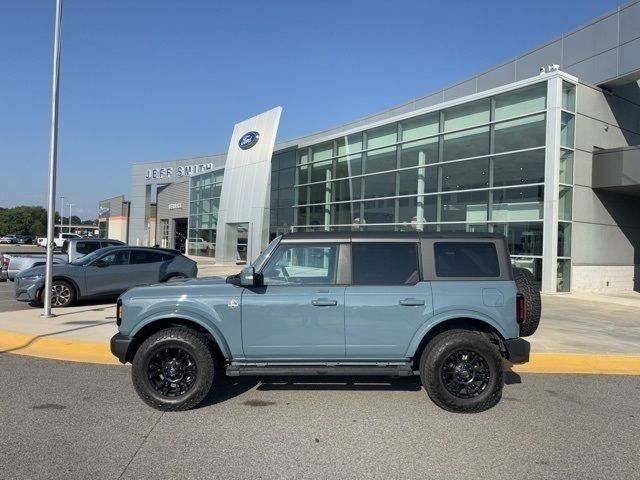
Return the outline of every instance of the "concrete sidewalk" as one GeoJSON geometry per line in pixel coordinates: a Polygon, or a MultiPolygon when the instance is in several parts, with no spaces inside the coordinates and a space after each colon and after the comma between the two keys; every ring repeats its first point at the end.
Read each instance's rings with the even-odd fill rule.
{"type": "MultiPolygon", "coordinates": [[[[539,330],[534,336],[528,338],[532,346],[532,360],[529,364],[513,367],[517,371],[559,373],[640,373],[640,295],[613,296],[595,295],[556,295],[543,297],[543,316],[539,330]]],[[[0,353],[9,352],[57,359],[98,363],[117,364],[117,360],[110,353],[108,344],[110,339],[117,331],[115,323],[115,305],[87,305],[55,310],[56,317],[52,319],[40,319],[41,309],[26,310],[0,313],[0,353]]]]}

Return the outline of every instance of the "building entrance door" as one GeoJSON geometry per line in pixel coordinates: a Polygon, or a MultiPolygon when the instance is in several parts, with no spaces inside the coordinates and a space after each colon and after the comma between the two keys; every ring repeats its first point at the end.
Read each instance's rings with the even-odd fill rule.
{"type": "Polygon", "coordinates": [[[187,234],[188,221],[187,218],[179,218],[174,220],[174,248],[182,253],[185,253],[187,234]]]}
{"type": "Polygon", "coordinates": [[[240,223],[236,224],[237,232],[237,239],[236,248],[237,252],[236,263],[239,264],[246,264],[247,262],[249,231],[249,223],[240,223]]]}

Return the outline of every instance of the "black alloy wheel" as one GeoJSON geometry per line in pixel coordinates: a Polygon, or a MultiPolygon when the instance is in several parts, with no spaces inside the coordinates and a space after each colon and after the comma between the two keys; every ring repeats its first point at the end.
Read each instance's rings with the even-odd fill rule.
{"type": "Polygon", "coordinates": [[[199,332],[185,327],[171,327],[157,332],[148,337],[140,346],[136,352],[132,362],[132,380],[136,391],[142,400],[153,408],[164,411],[179,411],[191,409],[200,403],[210,391],[213,383],[216,367],[212,345],[208,338],[199,332]]]}
{"type": "Polygon", "coordinates": [[[420,376],[424,387],[432,401],[442,408],[452,412],[471,413],[485,411],[498,403],[501,397],[504,380],[502,358],[497,348],[480,332],[457,329],[443,332],[432,339],[425,348],[420,359],[420,376]]]}

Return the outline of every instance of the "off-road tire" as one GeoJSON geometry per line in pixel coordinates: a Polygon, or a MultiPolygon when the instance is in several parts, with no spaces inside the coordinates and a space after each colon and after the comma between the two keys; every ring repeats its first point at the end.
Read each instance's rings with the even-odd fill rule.
{"type": "Polygon", "coordinates": [[[485,411],[496,405],[501,400],[504,377],[502,359],[496,347],[481,333],[467,330],[451,330],[442,333],[433,338],[424,349],[420,361],[420,377],[423,385],[430,399],[437,405],[447,411],[461,413],[475,413],[485,411]],[[485,386],[478,395],[471,398],[461,398],[455,395],[448,390],[443,379],[443,367],[448,358],[462,351],[472,351],[481,357],[488,372],[488,378],[485,386]]]}
{"type": "Polygon", "coordinates": [[[205,398],[211,389],[216,371],[216,364],[211,343],[205,336],[198,332],[184,327],[173,327],[154,333],[143,342],[137,351],[132,362],[132,379],[135,390],[142,400],[150,406],[160,411],[184,411],[195,407],[205,398]],[[180,348],[189,355],[196,367],[195,382],[184,394],[172,397],[166,396],[156,390],[149,379],[149,367],[157,353],[166,349],[175,349],[180,348]]]}
{"type": "Polygon", "coordinates": [[[513,275],[517,288],[518,292],[524,294],[525,304],[525,319],[520,325],[520,336],[524,337],[533,335],[536,331],[539,325],[541,316],[541,301],[540,292],[534,276],[529,270],[522,268],[513,268],[513,275]]]}

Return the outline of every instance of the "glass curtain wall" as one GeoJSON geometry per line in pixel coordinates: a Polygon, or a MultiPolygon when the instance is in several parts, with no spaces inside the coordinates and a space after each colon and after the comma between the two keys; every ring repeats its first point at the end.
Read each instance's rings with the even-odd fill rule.
{"type": "Polygon", "coordinates": [[[280,210],[289,207],[291,224],[296,231],[350,230],[491,231],[507,235],[514,258],[541,278],[546,120],[546,80],[529,86],[378,127],[300,149],[296,153],[294,171],[287,176],[295,178],[295,186],[284,200],[273,198],[274,187],[272,178],[272,225],[281,225],[280,210]],[[275,221],[273,211],[277,207],[275,221]]]}
{"type": "Polygon", "coordinates": [[[218,212],[224,169],[205,173],[191,177],[190,182],[189,234],[187,241],[187,250],[189,255],[215,257],[216,232],[218,216],[218,212]]]}
{"type": "Polygon", "coordinates": [[[270,241],[278,235],[291,231],[292,226],[294,223],[294,209],[291,207],[296,203],[295,196],[296,191],[294,187],[296,183],[296,178],[297,172],[296,165],[297,151],[295,149],[287,151],[278,152],[273,155],[271,164],[272,166],[270,196],[270,241]]]}

